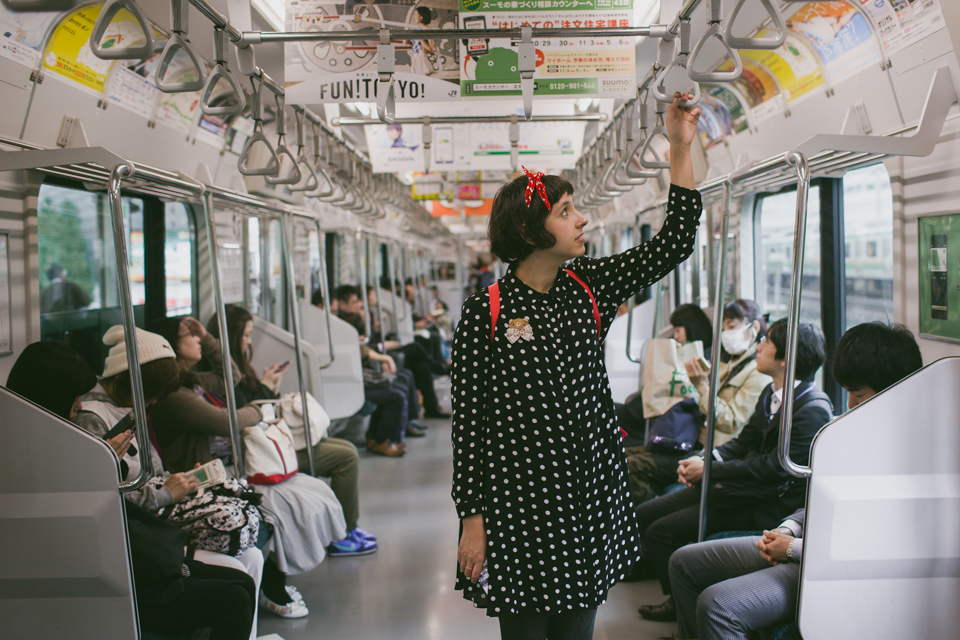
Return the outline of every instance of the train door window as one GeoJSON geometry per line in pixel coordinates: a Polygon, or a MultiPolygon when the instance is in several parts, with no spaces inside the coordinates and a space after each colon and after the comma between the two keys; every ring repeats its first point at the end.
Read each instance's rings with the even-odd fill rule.
{"type": "Polygon", "coordinates": [[[324,256],[324,241],[323,234],[318,233],[316,229],[311,229],[308,234],[308,260],[310,276],[310,288],[309,293],[311,301],[314,293],[321,290],[321,261],[324,256]]]}
{"type": "MultiPolygon", "coordinates": [[[[82,354],[94,371],[102,371],[105,352],[101,338],[106,329],[120,322],[115,254],[110,207],[105,194],[53,184],[43,184],[39,190],[37,219],[41,325],[41,339],[66,343],[82,354]]],[[[132,298],[139,325],[143,323],[143,306],[146,300],[144,230],[143,222],[144,200],[125,196],[122,200],[124,227],[126,233],[132,298]]]]}
{"type": "Polygon", "coordinates": [[[279,219],[271,219],[268,225],[267,246],[267,281],[268,307],[266,316],[269,321],[281,327],[285,327],[285,296],[283,286],[282,226],[279,219]]]}
{"type": "Polygon", "coordinates": [[[247,308],[252,314],[261,315],[262,297],[262,274],[260,220],[256,217],[249,217],[247,224],[247,278],[248,282],[247,301],[247,308]]]}
{"type": "MultiPolygon", "coordinates": [[[[770,314],[771,321],[787,316],[788,311],[793,257],[793,247],[796,201],[796,190],[792,190],[759,197],[755,217],[757,245],[756,268],[756,300],[764,312],[770,314]]],[[[820,288],[820,190],[818,186],[811,186],[808,200],[802,292],[800,317],[821,327],[820,288]]]]}
{"type": "Polygon", "coordinates": [[[190,314],[194,311],[193,279],[195,248],[196,243],[192,217],[186,205],[178,202],[169,202],[165,204],[164,218],[166,230],[164,246],[164,267],[167,316],[176,316],[190,314]]]}
{"type": "Polygon", "coordinates": [[[892,250],[893,228],[893,199],[889,175],[883,163],[848,172],[843,179],[843,206],[845,245],[845,306],[846,328],[870,321],[892,322],[893,318],[893,259],[892,250]]]}

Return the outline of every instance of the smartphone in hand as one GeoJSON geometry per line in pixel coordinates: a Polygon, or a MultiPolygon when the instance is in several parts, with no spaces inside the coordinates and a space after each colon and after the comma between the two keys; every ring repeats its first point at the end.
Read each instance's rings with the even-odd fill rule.
{"type": "MultiPolygon", "coordinates": [[[[108,441],[129,430],[135,430],[135,421],[134,412],[131,411],[103,436],[104,441],[108,441]]],[[[127,455],[133,456],[137,454],[136,448],[131,444],[127,451],[127,455]]]]}

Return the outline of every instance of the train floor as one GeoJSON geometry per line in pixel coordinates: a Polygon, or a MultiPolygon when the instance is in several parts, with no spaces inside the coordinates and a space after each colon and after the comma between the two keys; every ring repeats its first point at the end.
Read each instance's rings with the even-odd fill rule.
{"type": "MultiPolygon", "coordinates": [[[[428,436],[408,442],[409,453],[404,458],[394,459],[360,453],[361,527],[379,536],[379,551],[372,555],[348,558],[328,558],[318,568],[290,580],[300,591],[311,612],[307,617],[289,621],[261,610],[258,632],[262,640],[488,640],[500,637],[496,620],[473,608],[453,587],[459,524],[450,497],[452,462],[449,420],[429,420],[428,436]]],[[[652,581],[618,584],[598,613],[594,640],[651,640],[675,632],[675,625],[643,621],[636,612],[637,605],[662,601],[659,585],[652,581]]]]}

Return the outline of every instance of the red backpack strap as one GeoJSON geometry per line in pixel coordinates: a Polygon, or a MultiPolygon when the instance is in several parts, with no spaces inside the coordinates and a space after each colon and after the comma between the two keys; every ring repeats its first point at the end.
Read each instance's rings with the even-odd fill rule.
{"type": "Polygon", "coordinates": [[[490,302],[491,324],[491,342],[493,342],[495,338],[495,330],[500,310],[500,304],[499,283],[495,282],[488,287],[488,291],[490,302]]]}
{"type": "Polygon", "coordinates": [[[569,269],[563,269],[568,274],[575,280],[585,289],[589,296],[593,305],[593,314],[597,327],[598,333],[598,337],[602,338],[602,328],[601,315],[596,301],[594,295],[588,285],[571,270],[569,269]]]}

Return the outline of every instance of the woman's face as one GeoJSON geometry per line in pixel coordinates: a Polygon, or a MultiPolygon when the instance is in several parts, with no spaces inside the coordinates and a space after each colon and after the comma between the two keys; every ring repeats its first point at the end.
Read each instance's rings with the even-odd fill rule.
{"type": "Polygon", "coordinates": [[[252,336],[254,324],[252,320],[246,323],[241,340],[241,350],[243,353],[247,353],[251,347],[252,343],[252,336]]]}
{"type": "Polygon", "coordinates": [[[176,350],[178,357],[187,367],[191,367],[199,362],[202,358],[201,339],[190,331],[189,326],[186,322],[182,322],[179,327],[179,331],[176,350]]]}
{"type": "Polygon", "coordinates": [[[545,230],[556,239],[554,246],[549,249],[545,250],[566,261],[584,255],[586,241],[583,231],[589,220],[575,208],[572,195],[568,193],[563,195],[554,205],[545,222],[545,230]]]}
{"type": "Polygon", "coordinates": [[[744,328],[745,324],[743,319],[738,318],[736,319],[723,319],[723,331],[732,330],[744,328]]]}
{"type": "Polygon", "coordinates": [[[73,422],[76,418],[80,410],[82,410],[82,404],[80,398],[81,397],[77,397],[71,407],[69,415],[69,420],[73,422]]]}
{"type": "Polygon", "coordinates": [[[674,326],[673,329],[673,339],[679,344],[685,344],[687,341],[687,337],[685,327],[681,326],[674,326]]]}

